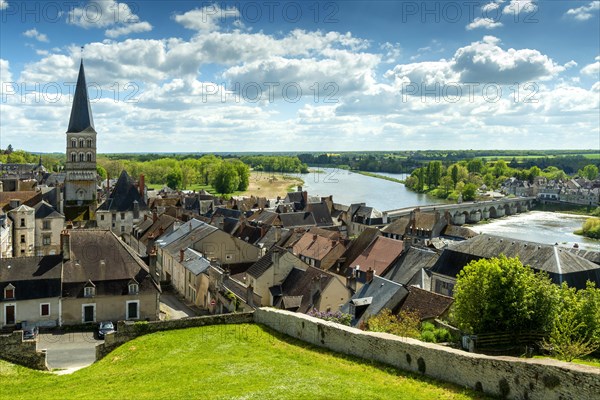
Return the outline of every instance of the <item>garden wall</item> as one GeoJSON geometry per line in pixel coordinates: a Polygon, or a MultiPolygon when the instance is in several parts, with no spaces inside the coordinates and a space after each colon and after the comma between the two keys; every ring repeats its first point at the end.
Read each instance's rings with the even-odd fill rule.
{"type": "Polygon", "coordinates": [[[261,308],[254,312],[254,321],[297,339],[338,352],[384,363],[403,369],[505,398],[514,399],[538,399],[542,400],[563,399],[598,399],[600,391],[600,369],[548,359],[523,359],[511,357],[494,357],[472,353],[424,342],[383,333],[367,332],[300,314],[269,308],[261,308]]]}
{"type": "Polygon", "coordinates": [[[32,340],[22,341],[23,330],[19,330],[11,333],[0,335],[0,358],[10,362],[34,369],[43,370],[48,370],[46,362],[46,352],[39,352],[36,350],[37,340],[32,340]]]}

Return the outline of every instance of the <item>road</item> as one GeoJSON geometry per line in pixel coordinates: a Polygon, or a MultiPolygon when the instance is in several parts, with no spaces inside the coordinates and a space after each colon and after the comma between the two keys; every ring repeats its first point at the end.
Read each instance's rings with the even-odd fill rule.
{"type": "Polygon", "coordinates": [[[38,338],[37,349],[39,350],[46,349],[47,353],[47,364],[50,369],[60,369],[67,373],[85,367],[94,363],[96,359],[95,346],[103,341],[94,339],[93,332],[72,332],[58,334],[54,333],[48,334],[40,334],[38,338]]]}

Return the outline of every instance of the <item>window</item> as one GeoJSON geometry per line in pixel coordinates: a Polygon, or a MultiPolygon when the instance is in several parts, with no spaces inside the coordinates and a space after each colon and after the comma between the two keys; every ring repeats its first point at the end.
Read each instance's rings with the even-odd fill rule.
{"type": "Polygon", "coordinates": [[[20,227],[24,227],[26,226],[25,224],[25,220],[26,219],[22,218],[20,220],[20,227]]]}
{"type": "Polygon", "coordinates": [[[40,316],[49,316],[50,314],[50,304],[48,303],[43,303],[41,304],[40,305],[40,316]]]}
{"type": "Polygon", "coordinates": [[[87,147],[91,148],[92,146],[93,148],[93,140],[91,139],[87,139],[87,147]]]}
{"type": "Polygon", "coordinates": [[[85,154],[83,153],[79,153],[79,160],[80,162],[84,162],[85,160],[85,154]]]}
{"type": "Polygon", "coordinates": [[[87,162],[91,162],[92,160],[92,153],[90,153],[88,152],[86,156],[87,158],[87,162]]]}
{"type": "Polygon", "coordinates": [[[125,226],[121,226],[120,229],[121,233],[124,233],[125,231],[125,226]]]}
{"type": "Polygon", "coordinates": [[[49,235],[43,235],[43,245],[51,245],[51,236],[49,235]]]}
{"type": "Polygon", "coordinates": [[[71,139],[71,146],[72,148],[76,148],[77,146],[77,140],[75,139],[71,139]]]}
{"type": "Polygon", "coordinates": [[[83,139],[79,139],[79,147],[83,148],[84,146],[85,140],[83,139]]]}
{"type": "Polygon", "coordinates": [[[21,235],[20,238],[20,243],[24,243],[26,242],[25,239],[25,235],[21,235]]]}
{"type": "Polygon", "coordinates": [[[139,319],[139,302],[140,301],[137,300],[133,301],[127,301],[126,304],[126,318],[127,320],[134,319],[139,319]]]}
{"type": "Polygon", "coordinates": [[[100,217],[101,221],[104,221],[104,215],[101,215],[100,217]]]}
{"type": "Polygon", "coordinates": [[[84,288],[84,297],[93,297],[95,294],[95,287],[91,286],[88,286],[84,288]]]}
{"type": "Polygon", "coordinates": [[[14,299],[15,297],[15,287],[11,284],[10,284],[4,288],[4,298],[7,299],[14,299]]]}
{"type": "Polygon", "coordinates": [[[43,223],[43,227],[41,227],[45,230],[50,230],[51,228],[51,221],[49,220],[44,220],[43,223]]]}
{"type": "Polygon", "coordinates": [[[132,283],[128,285],[128,290],[130,295],[134,295],[139,293],[139,285],[136,283],[132,283]]]}
{"type": "Polygon", "coordinates": [[[75,152],[71,153],[71,160],[72,162],[76,162],[77,160],[77,156],[75,152]]]}
{"type": "Polygon", "coordinates": [[[123,220],[125,219],[125,213],[121,212],[120,215],[120,219],[123,220]]]}

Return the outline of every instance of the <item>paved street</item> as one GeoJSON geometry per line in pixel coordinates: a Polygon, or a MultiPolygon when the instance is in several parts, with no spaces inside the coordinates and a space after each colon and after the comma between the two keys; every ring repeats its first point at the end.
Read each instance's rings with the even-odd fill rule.
{"type": "Polygon", "coordinates": [[[103,341],[94,339],[93,332],[72,332],[61,334],[39,334],[37,346],[38,350],[46,349],[47,353],[47,363],[49,368],[54,369],[63,369],[69,372],[82,368],[91,364],[95,361],[95,346],[103,341]]]}
{"type": "Polygon", "coordinates": [[[181,301],[174,295],[169,293],[162,293],[160,299],[160,320],[169,320],[180,319],[182,318],[196,316],[195,312],[181,301]]]}

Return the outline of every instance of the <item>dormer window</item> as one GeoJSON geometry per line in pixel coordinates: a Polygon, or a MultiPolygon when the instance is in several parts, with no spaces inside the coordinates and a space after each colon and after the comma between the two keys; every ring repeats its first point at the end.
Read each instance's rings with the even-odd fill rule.
{"type": "Polygon", "coordinates": [[[128,291],[129,295],[135,295],[139,293],[139,285],[136,283],[130,283],[128,286],[128,291]]]}
{"type": "Polygon", "coordinates": [[[90,281],[88,281],[88,282],[84,288],[84,297],[88,298],[93,297],[94,297],[96,293],[95,289],[96,291],[95,285],[90,281]]]}
{"type": "Polygon", "coordinates": [[[15,297],[15,287],[11,284],[10,284],[4,288],[4,299],[14,299],[15,297]]]}

